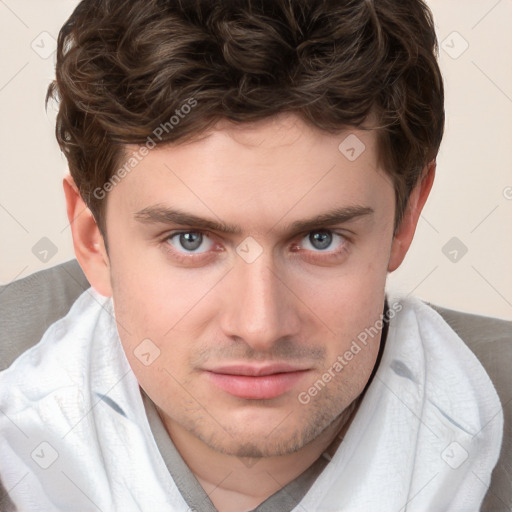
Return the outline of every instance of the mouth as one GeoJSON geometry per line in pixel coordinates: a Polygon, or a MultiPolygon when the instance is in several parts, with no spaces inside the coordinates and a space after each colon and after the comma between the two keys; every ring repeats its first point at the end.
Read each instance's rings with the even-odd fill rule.
{"type": "Polygon", "coordinates": [[[218,388],[231,395],[239,398],[251,400],[267,400],[279,397],[294,388],[298,383],[310,370],[287,364],[276,363],[264,365],[239,365],[221,366],[203,370],[211,383],[218,388]]]}

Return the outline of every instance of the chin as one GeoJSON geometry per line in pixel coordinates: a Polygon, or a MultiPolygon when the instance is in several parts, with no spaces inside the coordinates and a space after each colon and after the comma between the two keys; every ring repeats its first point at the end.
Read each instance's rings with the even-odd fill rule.
{"type": "Polygon", "coordinates": [[[240,458],[249,458],[254,459],[276,457],[288,455],[299,451],[306,443],[302,442],[299,435],[291,435],[291,437],[280,439],[275,439],[269,440],[268,437],[262,436],[256,437],[252,434],[245,433],[238,436],[236,440],[232,438],[226,439],[210,439],[206,444],[215,451],[228,455],[240,458]]]}
{"type": "Polygon", "coordinates": [[[226,429],[219,433],[219,428],[215,428],[215,431],[206,431],[204,423],[200,428],[194,427],[190,432],[215,451],[240,458],[265,458],[289,455],[298,451],[318,437],[335,420],[330,416],[317,416],[310,418],[306,424],[304,415],[300,416],[300,410],[293,413],[287,413],[273,414],[273,416],[252,414],[249,418],[230,418],[231,426],[222,425],[226,429]]]}

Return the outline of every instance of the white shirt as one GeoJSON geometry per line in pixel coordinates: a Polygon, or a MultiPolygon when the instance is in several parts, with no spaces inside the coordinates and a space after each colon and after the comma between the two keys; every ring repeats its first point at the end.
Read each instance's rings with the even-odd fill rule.
{"type": "MultiPolygon", "coordinates": [[[[51,326],[38,344],[20,356],[10,368],[0,373],[0,479],[19,512],[156,511],[188,512],[188,507],[172,479],[158,450],[147,419],[138,384],[125,356],[116,330],[112,301],[89,289],[80,296],[66,317],[51,326]]],[[[391,320],[383,357],[374,378],[344,439],[333,458],[294,511],[318,512],[476,512],[482,502],[500,451],[503,429],[503,410],[492,383],[477,358],[436,312],[417,299],[401,298],[401,311],[391,320]]]]}

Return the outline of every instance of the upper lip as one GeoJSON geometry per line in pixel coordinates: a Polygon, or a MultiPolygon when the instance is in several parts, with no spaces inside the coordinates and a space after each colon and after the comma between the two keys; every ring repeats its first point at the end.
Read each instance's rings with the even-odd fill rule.
{"type": "Polygon", "coordinates": [[[303,368],[286,363],[271,363],[273,364],[255,365],[238,364],[232,365],[226,365],[209,368],[205,368],[205,370],[214,373],[230,375],[248,376],[252,376],[256,377],[284,373],[303,371],[307,370],[309,368],[303,368]]]}

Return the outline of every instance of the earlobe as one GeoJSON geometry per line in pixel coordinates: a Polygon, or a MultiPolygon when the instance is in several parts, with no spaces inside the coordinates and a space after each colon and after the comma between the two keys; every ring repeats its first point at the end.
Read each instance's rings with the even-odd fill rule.
{"type": "Polygon", "coordinates": [[[112,296],[110,281],[110,264],[103,237],[94,217],[82,198],[74,181],[70,175],[66,175],[63,180],[63,185],[66,201],[67,214],[72,233],[75,255],[91,286],[99,293],[105,296],[112,296]]]}
{"type": "Polygon", "coordinates": [[[420,215],[431,190],[435,175],[436,163],[434,159],[423,171],[423,176],[413,190],[409,198],[408,203],[401,222],[394,236],[388,266],[388,272],[392,272],[400,266],[412,242],[420,215]]]}

